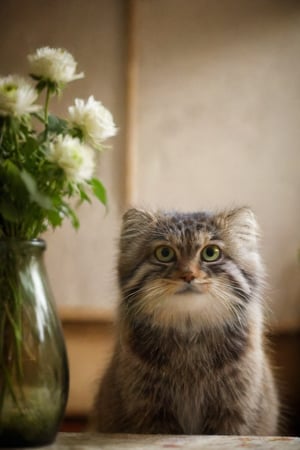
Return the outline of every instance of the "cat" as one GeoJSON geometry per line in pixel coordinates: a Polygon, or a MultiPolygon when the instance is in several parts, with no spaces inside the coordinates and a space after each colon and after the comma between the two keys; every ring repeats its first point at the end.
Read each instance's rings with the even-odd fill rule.
{"type": "Polygon", "coordinates": [[[118,311],[118,336],[112,360],[97,391],[91,418],[91,430],[110,433],[196,434],[277,435],[279,407],[275,384],[265,350],[262,288],[264,284],[264,271],[258,251],[258,226],[253,212],[247,207],[216,213],[201,212],[191,213],[169,212],[150,212],[132,208],[125,213],[121,232],[118,271],[121,299],[118,311]]]}

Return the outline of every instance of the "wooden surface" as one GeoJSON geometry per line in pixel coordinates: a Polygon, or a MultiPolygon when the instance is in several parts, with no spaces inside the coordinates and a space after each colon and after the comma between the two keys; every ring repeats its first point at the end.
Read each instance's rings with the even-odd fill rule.
{"type": "Polygon", "coordinates": [[[62,433],[58,435],[56,442],[47,448],[50,450],[67,450],[71,449],[80,450],[95,450],[93,449],[118,450],[126,449],[135,450],[173,449],[214,450],[259,449],[270,450],[300,450],[300,438],[284,437],[249,437],[227,436],[170,436],[148,435],[102,435],[62,433]]]}

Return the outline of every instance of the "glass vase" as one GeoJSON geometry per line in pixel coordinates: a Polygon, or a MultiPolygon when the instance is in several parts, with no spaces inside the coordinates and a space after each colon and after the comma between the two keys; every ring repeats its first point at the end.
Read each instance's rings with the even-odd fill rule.
{"type": "Polygon", "coordinates": [[[56,311],[43,260],[43,253],[46,247],[43,240],[22,241],[5,239],[0,241],[0,447],[30,447],[49,444],[54,440],[64,415],[68,395],[69,381],[68,362],[62,329],[56,311]]]}

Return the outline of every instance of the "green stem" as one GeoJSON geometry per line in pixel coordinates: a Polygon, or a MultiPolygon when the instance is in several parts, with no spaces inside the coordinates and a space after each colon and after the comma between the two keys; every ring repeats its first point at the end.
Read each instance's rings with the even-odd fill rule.
{"type": "Polygon", "coordinates": [[[6,122],[5,118],[1,118],[2,122],[0,128],[1,131],[0,136],[0,148],[1,150],[2,143],[4,139],[4,135],[6,130],[6,122]]]}
{"type": "Polygon", "coordinates": [[[5,393],[8,392],[13,400],[17,408],[21,411],[21,406],[19,402],[17,392],[23,397],[22,383],[23,377],[22,352],[22,340],[23,336],[22,327],[22,299],[19,287],[18,271],[19,265],[18,254],[10,253],[9,258],[5,257],[6,264],[1,269],[0,283],[1,289],[1,312],[0,335],[1,342],[0,349],[1,353],[0,364],[0,368],[2,376],[0,387],[0,418],[3,414],[3,410],[5,393]]]}
{"type": "Polygon", "coordinates": [[[51,96],[50,89],[51,88],[47,87],[46,94],[45,104],[44,113],[45,131],[45,140],[47,139],[48,127],[48,112],[50,97],[51,96]]]}
{"type": "MultiPolygon", "coordinates": [[[[6,317],[3,311],[1,310],[0,334],[0,364],[1,372],[4,373],[5,361],[4,345],[5,337],[5,331],[6,317]]],[[[0,418],[2,422],[3,409],[3,406],[6,388],[6,383],[3,376],[0,383],[0,418]]]]}

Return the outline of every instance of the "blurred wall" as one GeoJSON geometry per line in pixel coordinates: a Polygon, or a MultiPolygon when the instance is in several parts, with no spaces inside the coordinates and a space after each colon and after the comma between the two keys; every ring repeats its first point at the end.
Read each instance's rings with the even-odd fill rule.
{"type": "MultiPolygon", "coordinates": [[[[188,0],[136,0],[139,79],[137,86],[138,100],[137,123],[138,141],[136,193],[139,204],[154,207],[165,207],[186,210],[228,207],[247,204],[255,210],[262,229],[262,250],[269,274],[269,295],[273,321],[289,328],[300,326],[300,266],[296,256],[300,243],[299,173],[300,161],[300,3],[295,0],[188,0]]],[[[47,264],[57,302],[60,306],[82,306],[113,310],[117,297],[114,269],[117,237],[123,204],[124,159],[125,37],[124,0],[12,0],[0,2],[0,47],[1,75],[16,72],[26,73],[26,55],[43,45],[66,47],[74,56],[87,77],[70,85],[56,107],[56,112],[64,112],[76,97],[87,98],[91,93],[112,111],[119,129],[118,137],[111,140],[112,149],[100,156],[98,174],[109,189],[110,207],[108,215],[98,203],[80,208],[81,229],[76,234],[67,223],[62,229],[45,235],[48,243],[47,264]]]]}
{"type": "Polygon", "coordinates": [[[300,325],[300,263],[297,250],[300,246],[300,209],[299,205],[300,185],[300,3],[296,1],[258,0],[193,1],[173,0],[138,1],[140,30],[138,35],[140,52],[139,115],[138,127],[140,138],[138,176],[138,199],[146,204],[191,210],[206,208],[222,208],[237,205],[249,205],[255,210],[262,229],[262,251],[269,274],[269,295],[273,321],[279,320],[281,325],[289,328],[300,325]]]}

